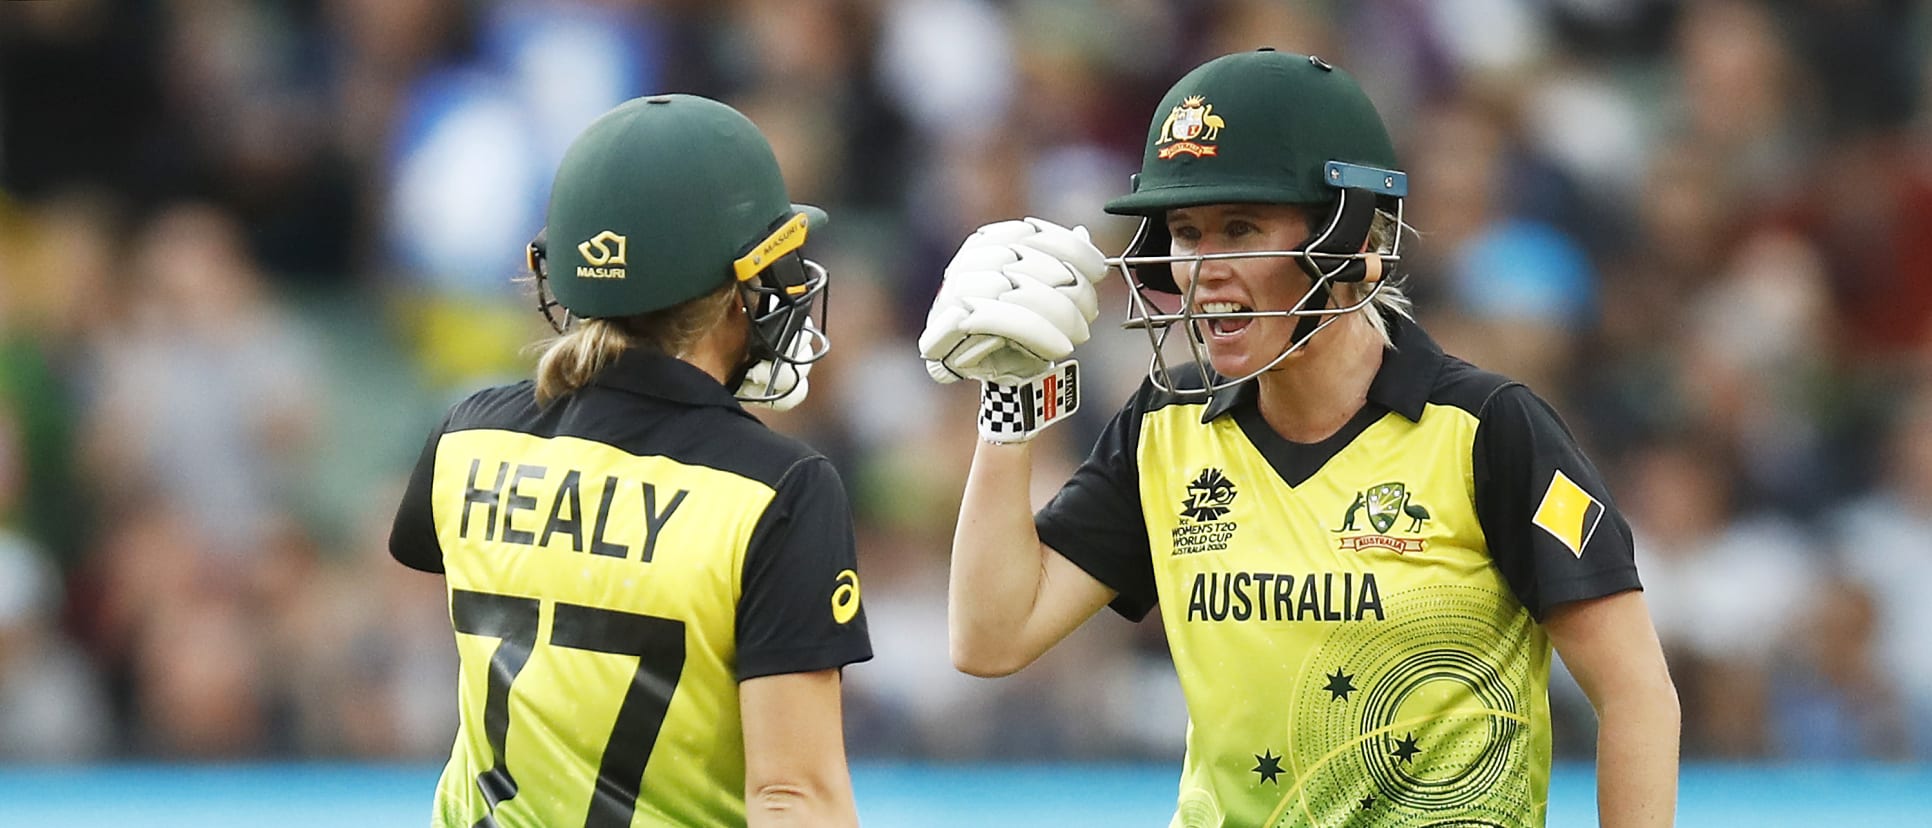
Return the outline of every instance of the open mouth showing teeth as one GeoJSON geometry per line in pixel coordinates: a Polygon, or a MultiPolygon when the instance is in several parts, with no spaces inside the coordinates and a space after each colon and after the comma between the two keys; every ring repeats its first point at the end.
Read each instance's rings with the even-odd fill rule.
{"type": "MultiPolygon", "coordinates": [[[[1211,333],[1217,336],[1228,336],[1241,332],[1253,322],[1251,318],[1208,319],[1206,326],[1211,333]]],[[[1222,301],[1200,303],[1199,312],[1206,314],[1218,314],[1246,312],[1252,309],[1238,303],[1222,301]]]]}

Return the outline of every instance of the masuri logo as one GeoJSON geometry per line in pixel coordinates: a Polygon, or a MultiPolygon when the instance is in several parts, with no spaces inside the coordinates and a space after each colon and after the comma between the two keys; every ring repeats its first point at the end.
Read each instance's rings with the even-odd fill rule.
{"type": "Polygon", "coordinates": [[[605,230],[577,246],[577,251],[588,265],[577,267],[576,274],[577,278],[620,279],[626,276],[627,252],[627,238],[610,230],[605,230]]]}

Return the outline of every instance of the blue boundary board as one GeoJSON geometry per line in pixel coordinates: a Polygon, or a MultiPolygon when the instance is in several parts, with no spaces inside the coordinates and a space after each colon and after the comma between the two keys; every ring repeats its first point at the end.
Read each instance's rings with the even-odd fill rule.
{"type": "MultiPolygon", "coordinates": [[[[432,765],[309,764],[0,766],[0,826],[75,828],[114,825],[225,827],[230,826],[425,826],[438,769],[432,765]]],[[[1177,767],[1142,764],[937,765],[860,762],[853,769],[862,822],[873,828],[975,826],[1165,826],[1174,797],[1177,767]]],[[[1678,825],[1771,828],[1828,825],[1932,826],[1932,766],[1856,765],[1786,766],[1690,765],[1682,775],[1678,825]]],[[[1553,774],[1548,824],[1555,827],[1595,824],[1591,768],[1567,763],[1553,774]]]]}

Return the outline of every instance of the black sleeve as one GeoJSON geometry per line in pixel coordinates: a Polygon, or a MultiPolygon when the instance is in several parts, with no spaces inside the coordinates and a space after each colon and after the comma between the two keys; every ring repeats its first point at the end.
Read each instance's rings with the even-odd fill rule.
{"type": "Polygon", "coordinates": [[[1641,588],[1634,561],[1631,533],[1595,466],[1586,458],[1568,429],[1550,406],[1526,388],[1512,383],[1497,390],[1484,405],[1474,443],[1473,469],[1476,509],[1493,558],[1518,598],[1538,620],[1554,605],[1641,588]]]}
{"type": "Polygon", "coordinates": [[[746,553],[737,614],[737,676],[740,681],[761,676],[836,668],[872,658],[857,569],[854,531],[846,494],[836,471],[824,457],[813,456],[795,463],[780,480],[775,496],[759,520],[746,553]]]}
{"type": "Polygon", "coordinates": [[[431,432],[407,483],[393,523],[389,541],[390,552],[396,560],[413,569],[440,574],[444,572],[441,547],[434,524],[431,498],[437,446],[450,421],[446,416],[442,423],[431,432]]]}
{"type": "Polygon", "coordinates": [[[1110,605],[1119,615],[1138,622],[1158,603],[1147,534],[1138,493],[1137,446],[1142,417],[1151,389],[1144,387],[1105,427],[1089,456],[1035,518],[1036,531],[1042,542],[1118,593],[1110,605]]]}

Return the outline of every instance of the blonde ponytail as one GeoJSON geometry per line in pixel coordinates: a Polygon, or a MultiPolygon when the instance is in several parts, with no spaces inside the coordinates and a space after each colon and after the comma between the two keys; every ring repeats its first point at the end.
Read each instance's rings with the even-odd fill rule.
{"type": "Polygon", "coordinates": [[[540,406],[582,388],[630,347],[638,347],[680,357],[686,355],[711,327],[721,321],[737,299],[736,285],[728,283],[717,290],[675,306],[626,318],[598,318],[578,320],[569,330],[545,342],[536,370],[536,399],[540,406]]]}
{"type": "Polygon", "coordinates": [[[614,361],[630,344],[628,337],[620,330],[618,321],[609,319],[589,319],[580,321],[568,331],[549,341],[538,362],[536,377],[536,397],[539,404],[544,405],[587,384],[591,378],[614,361]]]}

